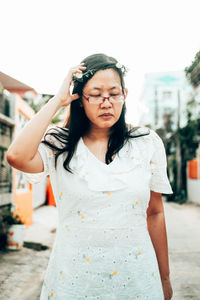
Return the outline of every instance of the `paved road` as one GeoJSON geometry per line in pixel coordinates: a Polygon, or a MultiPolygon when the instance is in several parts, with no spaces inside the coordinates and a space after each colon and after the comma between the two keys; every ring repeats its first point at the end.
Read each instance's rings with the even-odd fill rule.
{"type": "Polygon", "coordinates": [[[174,292],[173,300],[200,300],[200,207],[193,204],[189,204],[180,205],[173,203],[165,203],[165,212],[168,235],[169,256],[170,260],[171,278],[172,283],[174,292]]]}
{"type": "MultiPolygon", "coordinates": [[[[56,234],[51,232],[56,227],[57,221],[57,213],[55,207],[43,207],[36,211],[34,216],[35,220],[34,225],[27,230],[26,236],[26,240],[30,240],[42,243],[51,247],[47,250],[43,251],[37,251],[30,249],[24,248],[20,251],[11,251],[0,254],[0,300],[39,300],[40,291],[45,269],[47,265],[53,242],[56,234]]],[[[188,204],[180,205],[173,203],[164,203],[167,229],[168,234],[169,254],[170,261],[171,279],[174,292],[173,300],[200,300],[200,207],[193,204],[188,204]]]]}
{"type": "Polygon", "coordinates": [[[25,237],[25,241],[30,241],[43,244],[49,247],[46,251],[37,251],[32,249],[24,248],[19,251],[8,251],[5,253],[0,253],[0,300],[38,300],[40,294],[43,278],[44,280],[44,273],[46,269],[51,251],[52,246],[55,238],[55,229],[57,226],[57,211],[55,207],[49,206],[44,206],[34,211],[34,225],[30,226],[26,231],[25,237]]]}

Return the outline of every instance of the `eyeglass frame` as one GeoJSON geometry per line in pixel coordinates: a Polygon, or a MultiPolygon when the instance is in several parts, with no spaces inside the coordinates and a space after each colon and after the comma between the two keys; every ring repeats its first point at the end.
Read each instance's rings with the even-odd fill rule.
{"type": "Polygon", "coordinates": [[[102,96],[98,96],[102,98],[103,98],[101,102],[99,103],[90,102],[89,99],[91,96],[87,96],[82,93],[82,96],[89,102],[87,103],[94,104],[101,104],[107,99],[108,99],[110,103],[115,103],[113,104],[123,102],[124,99],[124,97],[122,94],[119,99],[123,99],[123,100],[117,101],[113,101],[109,99],[113,97],[111,96],[106,97],[102,96]]]}

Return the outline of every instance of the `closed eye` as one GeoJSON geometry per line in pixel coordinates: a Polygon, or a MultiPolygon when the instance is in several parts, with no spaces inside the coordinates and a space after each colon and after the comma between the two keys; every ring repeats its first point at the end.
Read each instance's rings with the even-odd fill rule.
{"type": "MultiPolygon", "coordinates": [[[[90,97],[101,97],[101,95],[90,95],[90,97]]],[[[110,96],[117,96],[121,94],[119,94],[110,94],[110,96]]]]}

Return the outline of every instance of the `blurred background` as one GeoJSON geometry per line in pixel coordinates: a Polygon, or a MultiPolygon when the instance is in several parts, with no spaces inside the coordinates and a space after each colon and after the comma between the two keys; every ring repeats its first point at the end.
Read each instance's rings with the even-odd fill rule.
{"type": "MultiPolygon", "coordinates": [[[[11,217],[18,215],[21,222],[29,228],[34,225],[34,214],[43,206],[56,207],[49,177],[40,184],[32,185],[28,183],[21,171],[11,168],[6,159],[6,152],[12,140],[28,121],[56,92],[67,73],[69,68],[80,63],[83,58],[94,53],[104,53],[114,57],[129,70],[125,80],[129,92],[127,100],[127,122],[136,125],[147,126],[155,130],[163,140],[167,154],[168,168],[168,174],[173,191],[173,195],[164,195],[165,202],[180,205],[193,204],[195,211],[199,211],[200,203],[200,42],[199,35],[200,21],[199,17],[200,5],[199,0],[143,0],[137,1],[126,0],[122,1],[116,0],[102,1],[88,0],[83,1],[51,0],[30,1],[20,0],[0,0],[1,49],[0,54],[0,222],[1,250],[7,245],[7,225],[14,222],[11,217]]],[[[51,126],[62,126],[67,114],[66,109],[61,109],[53,118],[51,126]]]]}

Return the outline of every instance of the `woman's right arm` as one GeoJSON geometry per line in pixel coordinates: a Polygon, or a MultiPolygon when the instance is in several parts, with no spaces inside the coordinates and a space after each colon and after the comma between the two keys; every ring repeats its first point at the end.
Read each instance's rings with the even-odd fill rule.
{"type": "Polygon", "coordinates": [[[40,110],[26,125],[20,132],[11,144],[8,149],[6,156],[8,161],[10,165],[17,169],[27,173],[39,173],[44,171],[43,161],[38,150],[38,148],[43,136],[47,129],[52,119],[55,114],[61,107],[69,105],[73,101],[79,98],[78,94],[71,95],[70,91],[70,87],[72,79],[72,75],[78,72],[80,73],[86,68],[80,65],[71,69],[66,77],[63,82],[57,94],[48,101],[40,110]]]}
{"type": "Polygon", "coordinates": [[[42,159],[39,152],[37,150],[40,143],[45,132],[50,124],[53,117],[60,107],[60,103],[59,98],[53,97],[41,109],[26,125],[20,132],[11,144],[8,149],[7,154],[7,160],[11,166],[24,172],[33,173],[38,173],[43,172],[44,168],[42,159]]]}

